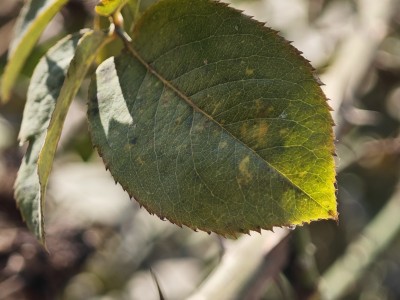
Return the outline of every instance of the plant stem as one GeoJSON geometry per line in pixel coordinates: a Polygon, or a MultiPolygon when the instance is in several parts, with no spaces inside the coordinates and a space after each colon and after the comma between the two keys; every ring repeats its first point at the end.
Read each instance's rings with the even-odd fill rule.
{"type": "Polygon", "coordinates": [[[131,28],[129,28],[129,32],[132,32],[135,24],[140,16],[140,10],[141,0],[128,0],[128,3],[127,1],[130,10],[133,16],[133,21],[131,25],[131,28]]]}
{"type": "MultiPolygon", "coordinates": [[[[219,265],[209,276],[198,289],[189,299],[193,300],[220,299],[218,300],[231,299],[240,299],[253,284],[258,279],[261,272],[269,277],[279,274],[282,265],[278,263],[276,259],[268,259],[268,255],[288,236],[289,231],[286,229],[276,229],[275,232],[265,231],[262,235],[248,236],[243,236],[230,248],[226,252],[219,265]],[[270,271],[266,273],[266,269],[270,271]]],[[[278,253],[281,257],[283,253],[278,253]]]]}
{"type": "Polygon", "coordinates": [[[136,6],[134,14],[134,18],[135,24],[140,15],[140,8],[141,0],[136,0],[136,6]]]}

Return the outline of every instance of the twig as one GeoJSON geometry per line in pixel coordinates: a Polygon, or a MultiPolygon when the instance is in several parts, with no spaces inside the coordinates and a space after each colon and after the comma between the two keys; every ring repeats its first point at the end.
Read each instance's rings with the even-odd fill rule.
{"type": "MultiPolygon", "coordinates": [[[[221,300],[228,299],[236,299],[239,295],[243,295],[243,290],[247,288],[254,275],[259,273],[261,268],[266,268],[265,257],[283,241],[290,231],[286,229],[276,229],[275,232],[265,232],[261,235],[249,236],[243,236],[230,248],[228,248],[219,265],[210,275],[194,294],[188,299],[193,300],[198,300],[217,299],[221,300]]],[[[273,269],[276,262],[269,260],[268,268],[273,269]]],[[[281,265],[277,271],[279,273],[281,265]]]]}
{"type": "Polygon", "coordinates": [[[387,248],[400,231],[400,188],[398,188],[389,201],[373,220],[369,224],[356,240],[349,245],[344,255],[335,262],[323,275],[319,286],[319,290],[323,299],[339,299],[343,297],[348,289],[363,275],[365,270],[376,258],[383,250],[387,248]]]}
{"type": "Polygon", "coordinates": [[[275,286],[280,289],[282,296],[282,300],[289,299],[293,299],[293,287],[281,271],[284,269],[288,262],[290,253],[289,249],[290,245],[288,236],[284,239],[267,254],[264,257],[260,265],[255,273],[251,274],[251,276],[247,281],[246,285],[242,287],[236,298],[245,300],[264,299],[269,299],[275,296],[270,294],[268,287],[271,286],[275,286]]]}

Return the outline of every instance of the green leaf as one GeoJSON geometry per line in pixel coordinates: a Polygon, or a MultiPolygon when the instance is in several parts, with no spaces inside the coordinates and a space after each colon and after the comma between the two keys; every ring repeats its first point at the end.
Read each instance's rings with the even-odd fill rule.
{"type": "Polygon", "coordinates": [[[95,9],[96,13],[102,16],[110,16],[119,9],[125,4],[127,0],[100,0],[98,4],[96,5],[95,9]]]}
{"type": "Polygon", "coordinates": [[[40,185],[37,173],[37,165],[39,154],[43,145],[48,125],[53,111],[69,65],[72,59],[79,40],[83,34],[77,34],[65,38],[52,47],[44,57],[39,62],[32,76],[28,92],[27,102],[25,106],[19,137],[21,143],[29,140],[29,145],[26,153],[23,159],[15,184],[15,197],[21,213],[29,228],[40,240],[44,240],[42,204],[40,200],[40,185]]]}
{"type": "Polygon", "coordinates": [[[317,219],[337,219],[334,170],[332,121],[326,99],[314,77],[312,68],[299,52],[274,31],[222,3],[206,0],[164,0],[151,7],[136,24],[132,44],[120,56],[108,59],[100,65],[91,84],[88,117],[93,141],[115,179],[147,210],[180,225],[224,235],[233,235],[251,230],[270,229],[274,226],[300,225],[317,219]]]}
{"type": "Polygon", "coordinates": [[[18,75],[26,60],[43,31],[52,18],[60,11],[62,7],[66,4],[67,0],[30,0],[25,5],[22,10],[17,22],[14,33],[14,37],[9,48],[8,61],[2,78],[1,93],[2,102],[9,101],[11,90],[14,85],[18,75]]]}
{"type": "Polygon", "coordinates": [[[64,39],[50,50],[40,61],[34,72],[28,92],[28,97],[19,136],[21,142],[29,141],[28,149],[21,166],[15,185],[15,196],[22,215],[30,230],[44,243],[44,222],[43,217],[45,193],[49,175],[63,124],[70,104],[77,92],[97,52],[107,40],[107,36],[103,32],[83,31],[81,33],[70,36],[64,39]]]}

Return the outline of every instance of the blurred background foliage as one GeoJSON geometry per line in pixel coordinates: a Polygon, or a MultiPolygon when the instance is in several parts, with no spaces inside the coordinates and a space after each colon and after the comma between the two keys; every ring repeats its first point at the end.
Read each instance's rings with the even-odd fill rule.
{"type": "MultiPolygon", "coordinates": [[[[354,280],[337,297],[345,299],[400,299],[400,205],[391,207],[392,219],[383,217],[376,234],[383,237],[389,229],[394,233],[382,242],[374,244],[376,256],[361,247],[354,252],[353,243],[388,202],[399,203],[398,195],[400,162],[400,0],[252,0],[248,1],[232,1],[233,6],[276,29],[304,53],[316,69],[322,80],[334,111],[337,152],[339,223],[321,221],[292,231],[279,244],[278,251],[272,251],[265,256],[266,267],[260,268],[255,281],[242,289],[246,293],[236,296],[241,299],[318,299],[319,281],[337,260],[352,249],[354,255],[344,264],[350,270],[361,263],[366,265],[359,274],[350,274],[354,280]]],[[[48,254],[27,230],[16,208],[13,196],[13,184],[24,150],[18,146],[17,135],[21,121],[29,79],[38,60],[62,36],[85,27],[93,27],[95,0],[71,0],[51,22],[27,62],[13,92],[12,101],[0,108],[0,299],[159,299],[156,281],[166,299],[186,299],[241,241],[225,240],[213,235],[179,228],[148,214],[126,195],[114,182],[91,145],[87,130],[85,110],[86,106],[87,82],[82,88],[68,115],[49,186],[47,209],[48,254]]],[[[14,24],[24,0],[0,0],[0,75],[4,67],[14,24]]],[[[329,289],[339,289],[341,276],[329,282],[329,289]]],[[[155,0],[142,0],[141,11],[155,0]]],[[[249,257],[243,256],[244,266],[249,257]]]]}

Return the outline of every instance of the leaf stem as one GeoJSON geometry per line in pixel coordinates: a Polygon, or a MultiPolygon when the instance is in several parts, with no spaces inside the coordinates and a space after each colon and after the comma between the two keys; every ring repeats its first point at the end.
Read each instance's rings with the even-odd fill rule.
{"type": "Polygon", "coordinates": [[[121,38],[127,48],[129,45],[132,41],[131,37],[127,34],[123,27],[123,18],[120,12],[113,14],[112,19],[112,21],[115,27],[115,33],[121,38]]]}
{"type": "Polygon", "coordinates": [[[134,22],[135,24],[140,15],[140,10],[141,0],[136,0],[134,13],[134,22]]]}

